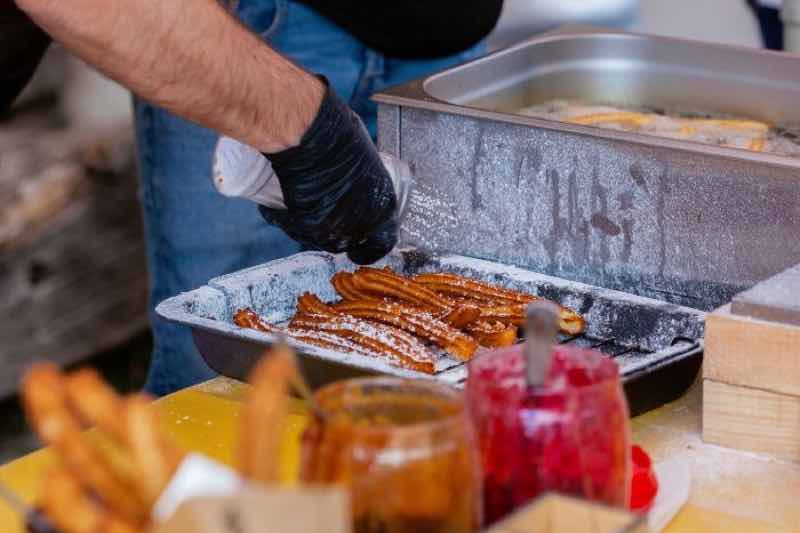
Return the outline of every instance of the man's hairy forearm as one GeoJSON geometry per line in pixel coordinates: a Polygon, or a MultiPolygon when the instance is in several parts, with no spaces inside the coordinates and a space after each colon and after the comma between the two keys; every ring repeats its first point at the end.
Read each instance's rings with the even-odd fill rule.
{"type": "Polygon", "coordinates": [[[316,114],[324,89],[320,81],[281,56],[225,12],[216,0],[17,0],[17,4],[58,41],[80,57],[147,100],[185,118],[240,140],[264,152],[275,152],[297,144],[316,114]]]}

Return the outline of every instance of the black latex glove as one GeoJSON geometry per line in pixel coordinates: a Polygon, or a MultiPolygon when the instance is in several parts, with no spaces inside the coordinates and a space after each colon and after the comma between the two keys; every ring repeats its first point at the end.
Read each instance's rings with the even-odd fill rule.
{"type": "Polygon", "coordinates": [[[14,100],[29,82],[50,42],[50,38],[25,14],[20,10],[12,0],[0,0],[0,115],[4,114],[10,107],[14,100]]]}
{"type": "Polygon", "coordinates": [[[274,154],[263,154],[271,161],[273,169],[278,176],[287,210],[278,210],[260,206],[261,212],[266,220],[279,226],[294,239],[309,246],[334,253],[347,252],[349,259],[358,264],[367,264],[375,262],[390,252],[396,244],[398,231],[395,215],[397,200],[392,180],[368,134],[354,112],[328,87],[317,116],[297,147],[274,154]]]}

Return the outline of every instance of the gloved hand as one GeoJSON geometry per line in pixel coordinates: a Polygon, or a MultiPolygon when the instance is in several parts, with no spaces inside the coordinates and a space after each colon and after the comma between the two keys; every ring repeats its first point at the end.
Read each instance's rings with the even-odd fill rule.
{"type": "Polygon", "coordinates": [[[297,146],[278,153],[263,154],[269,159],[281,185],[286,211],[260,206],[261,213],[267,221],[277,225],[298,242],[333,253],[346,252],[351,260],[358,264],[373,263],[389,253],[396,244],[398,228],[395,218],[397,199],[392,180],[382,162],[367,132],[357,116],[328,86],[316,118],[297,146]]]}
{"type": "Polygon", "coordinates": [[[6,0],[0,3],[0,115],[4,114],[10,107],[14,100],[30,80],[50,42],[50,38],[21,11],[12,0],[6,0]]]}

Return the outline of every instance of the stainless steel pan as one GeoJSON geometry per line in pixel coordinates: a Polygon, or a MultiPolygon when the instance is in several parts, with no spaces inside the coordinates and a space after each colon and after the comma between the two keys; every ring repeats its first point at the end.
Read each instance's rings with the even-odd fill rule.
{"type": "Polygon", "coordinates": [[[800,159],[527,117],[514,113],[517,108],[554,98],[571,98],[659,107],[691,108],[739,115],[781,124],[800,122],[800,60],[798,56],[667,38],[574,27],[538,37],[485,57],[377,95],[379,106],[379,143],[382,149],[409,161],[416,169],[418,194],[403,229],[403,242],[442,253],[447,252],[511,263],[545,273],[710,310],[730,299],[735,293],[800,261],[800,159]]]}

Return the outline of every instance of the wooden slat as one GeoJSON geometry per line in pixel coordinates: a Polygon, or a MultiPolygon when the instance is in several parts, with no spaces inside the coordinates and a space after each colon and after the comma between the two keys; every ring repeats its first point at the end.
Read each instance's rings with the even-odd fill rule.
{"type": "Polygon", "coordinates": [[[125,341],[146,328],[147,283],[141,215],[137,200],[137,188],[130,135],[108,136],[88,152],[84,140],[62,127],[51,108],[32,110],[0,126],[0,201],[4,201],[0,214],[0,341],[0,398],[13,393],[23,370],[34,360],[47,359],[63,364],[71,364],[125,341]],[[110,149],[114,165],[104,166],[104,152],[110,149]],[[89,171],[89,167],[99,168],[100,173],[89,171]]]}
{"type": "Polygon", "coordinates": [[[706,316],[705,347],[702,377],[720,382],[768,390],[778,393],[800,396],[800,327],[739,316],[730,312],[730,306],[726,306],[706,316]]]}
{"type": "Polygon", "coordinates": [[[731,312],[735,314],[752,317],[775,322],[780,322],[800,326],[800,273],[800,265],[796,265],[774,276],[735,296],[732,301],[731,312]]]}
{"type": "Polygon", "coordinates": [[[774,393],[752,388],[731,385],[707,379],[703,383],[703,439],[709,443],[745,450],[765,453],[781,458],[800,462],[800,397],[774,393]]]}

